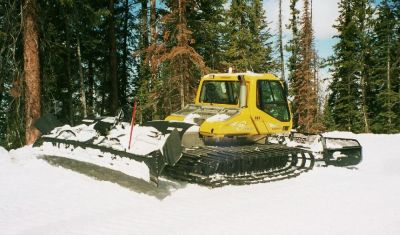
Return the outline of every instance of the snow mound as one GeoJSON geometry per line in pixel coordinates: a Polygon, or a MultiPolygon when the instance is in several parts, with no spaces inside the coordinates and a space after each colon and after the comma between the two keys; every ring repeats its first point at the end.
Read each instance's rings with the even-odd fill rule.
{"type": "Polygon", "coordinates": [[[35,161],[38,156],[40,155],[36,149],[31,146],[33,145],[29,145],[16,149],[11,149],[8,154],[10,159],[12,159],[17,162],[23,162],[25,163],[31,161],[35,161]]]}
{"type": "Polygon", "coordinates": [[[0,147],[0,160],[3,155],[13,160],[0,162],[0,222],[1,234],[161,234],[328,234],[400,234],[400,203],[398,203],[400,196],[400,134],[389,135],[357,134],[346,132],[325,133],[332,137],[355,137],[363,146],[363,161],[354,168],[326,167],[316,167],[308,173],[288,180],[253,185],[233,186],[212,189],[193,184],[174,181],[162,181],[158,188],[115,172],[63,160],[51,159],[52,166],[37,155],[34,148],[26,147],[8,152],[0,147]]]}
{"type": "Polygon", "coordinates": [[[0,145],[0,158],[3,157],[7,156],[8,155],[8,151],[2,147],[0,145]]]}
{"type": "Polygon", "coordinates": [[[9,158],[8,155],[9,155],[8,151],[4,148],[0,146],[0,165],[4,165],[9,162],[9,158]]]}

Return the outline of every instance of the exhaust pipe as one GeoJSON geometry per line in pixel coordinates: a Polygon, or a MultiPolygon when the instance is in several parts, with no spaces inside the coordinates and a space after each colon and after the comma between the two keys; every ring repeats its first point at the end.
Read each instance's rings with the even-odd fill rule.
{"type": "Polygon", "coordinates": [[[238,79],[240,83],[240,88],[239,103],[239,107],[242,108],[247,107],[247,90],[246,83],[244,77],[244,75],[240,75],[239,74],[238,79]]]}

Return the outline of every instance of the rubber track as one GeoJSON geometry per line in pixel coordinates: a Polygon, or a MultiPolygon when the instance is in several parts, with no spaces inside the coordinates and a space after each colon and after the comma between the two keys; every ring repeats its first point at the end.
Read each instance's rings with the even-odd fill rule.
{"type": "Polygon", "coordinates": [[[252,146],[222,147],[201,147],[197,149],[190,150],[186,150],[178,163],[174,167],[168,166],[164,169],[164,174],[175,179],[204,185],[212,187],[220,187],[226,185],[241,185],[268,182],[286,179],[295,177],[313,168],[315,161],[314,155],[310,152],[302,149],[289,147],[282,145],[250,145],[252,146]]]}

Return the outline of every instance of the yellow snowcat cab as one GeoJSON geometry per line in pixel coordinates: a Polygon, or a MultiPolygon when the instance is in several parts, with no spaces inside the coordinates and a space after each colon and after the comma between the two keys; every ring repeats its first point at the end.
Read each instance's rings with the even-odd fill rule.
{"type": "Polygon", "coordinates": [[[263,136],[274,134],[289,133],[292,128],[292,118],[289,104],[286,98],[284,83],[272,74],[238,73],[227,73],[225,74],[214,74],[206,75],[201,79],[194,104],[188,106],[182,110],[172,114],[165,119],[169,121],[193,122],[200,126],[199,132],[201,136],[221,138],[226,137],[230,138],[237,137],[258,140],[263,136]]]}

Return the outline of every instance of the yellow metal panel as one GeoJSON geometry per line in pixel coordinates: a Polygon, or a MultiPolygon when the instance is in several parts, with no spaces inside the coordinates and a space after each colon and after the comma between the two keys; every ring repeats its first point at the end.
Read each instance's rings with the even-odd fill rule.
{"type": "Polygon", "coordinates": [[[287,133],[291,131],[292,125],[292,118],[287,122],[283,122],[271,116],[257,107],[257,80],[272,80],[279,81],[279,79],[272,75],[265,76],[251,79],[250,86],[251,93],[248,98],[248,106],[251,111],[251,116],[260,132],[260,134],[270,134],[287,133]]]}
{"type": "Polygon", "coordinates": [[[200,127],[200,134],[207,136],[227,136],[250,135],[257,135],[258,133],[257,129],[256,129],[250,116],[249,109],[245,108],[240,111],[240,113],[228,119],[223,121],[213,122],[209,122],[205,121],[200,127]]]}

